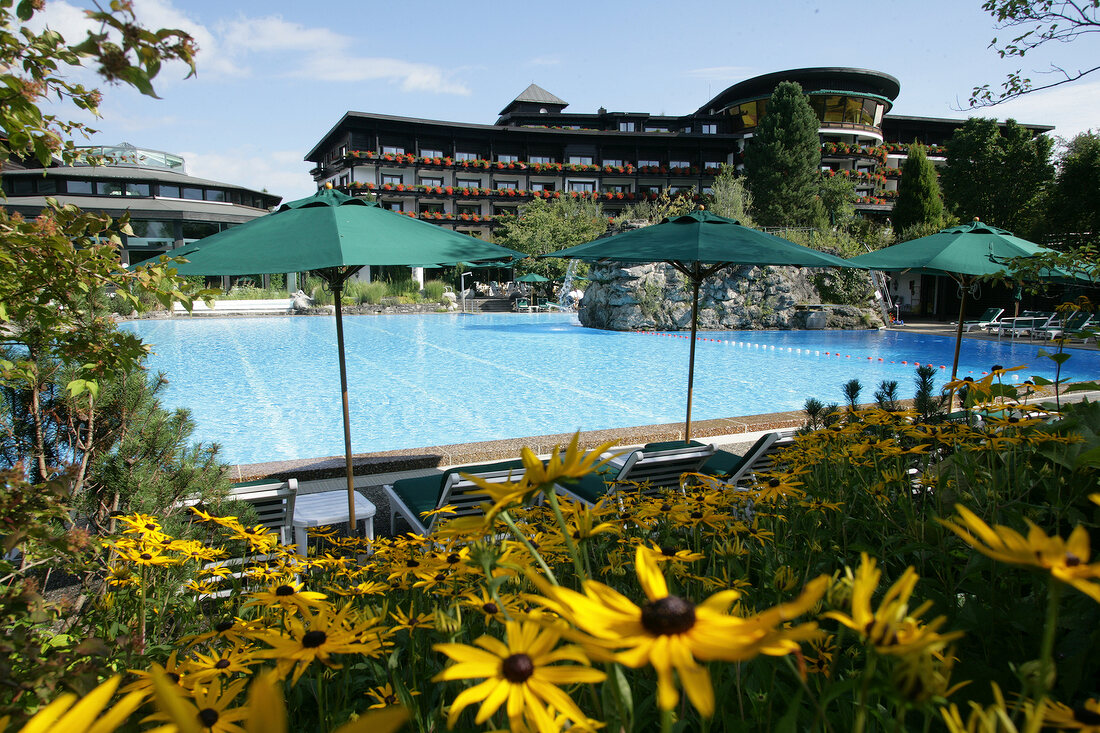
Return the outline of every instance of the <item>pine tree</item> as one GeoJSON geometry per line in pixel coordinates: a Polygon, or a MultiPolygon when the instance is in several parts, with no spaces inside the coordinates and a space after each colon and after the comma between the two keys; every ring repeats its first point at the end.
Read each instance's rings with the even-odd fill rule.
{"type": "Polygon", "coordinates": [[[745,160],[746,181],[754,200],[757,222],[765,226],[818,226],[824,217],[819,196],[821,151],[818,133],[819,122],[800,86],[793,82],[782,82],[777,86],[768,103],[767,110],[746,149],[745,160]]]}
{"type": "Polygon", "coordinates": [[[915,143],[909,147],[908,157],[902,169],[902,175],[898,189],[899,194],[891,217],[895,231],[899,232],[916,227],[931,233],[943,227],[944,209],[936,171],[927,157],[925,147],[915,143]]]}

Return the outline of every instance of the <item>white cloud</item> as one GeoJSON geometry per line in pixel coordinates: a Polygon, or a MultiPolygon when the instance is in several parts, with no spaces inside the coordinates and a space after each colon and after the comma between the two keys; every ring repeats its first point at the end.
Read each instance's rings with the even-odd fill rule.
{"type": "Polygon", "coordinates": [[[313,28],[275,16],[252,18],[242,16],[219,27],[225,48],[233,48],[238,59],[248,54],[268,54],[268,68],[277,68],[282,75],[314,81],[341,82],[356,82],[378,80],[396,83],[405,91],[467,95],[471,93],[469,87],[453,79],[453,73],[433,65],[385,57],[360,56],[355,53],[356,39],[322,28],[313,28]]]}
{"type": "Polygon", "coordinates": [[[283,196],[283,202],[308,196],[316,191],[316,186],[309,174],[311,164],[302,160],[302,153],[298,151],[276,151],[270,152],[246,151],[225,153],[217,152],[200,153],[182,151],[188,175],[246,187],[256,190],[266,190],[273,194],[283,196]]]}

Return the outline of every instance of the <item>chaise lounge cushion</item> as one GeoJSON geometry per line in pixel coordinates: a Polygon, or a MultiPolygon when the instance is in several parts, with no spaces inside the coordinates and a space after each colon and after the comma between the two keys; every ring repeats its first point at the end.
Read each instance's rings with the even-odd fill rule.
{"type": "Polygon", "coordinates": [[[495,463],[452,468],[439,475],[400,479],[393,484],[392,488],[408,509],[418,517],[436,508],[445,482],[452,474],[465,473],[476,474],[523,468],[523,462],[517,459],[495,463]]]}

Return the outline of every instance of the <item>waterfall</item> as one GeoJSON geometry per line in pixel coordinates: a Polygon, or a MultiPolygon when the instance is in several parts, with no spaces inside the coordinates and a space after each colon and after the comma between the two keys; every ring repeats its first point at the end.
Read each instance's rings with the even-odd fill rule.
{"type": "MultiPolygon", "coordinates": [[[[562,285],[558,292],[557,297],[558,303],[564,304],[566,296],[571,292],[575,270],[580,261],[575,259],[570,259],[567,266],[562,285]]],[[[575,309],[576,304],[570,304],[575,309]]]]}

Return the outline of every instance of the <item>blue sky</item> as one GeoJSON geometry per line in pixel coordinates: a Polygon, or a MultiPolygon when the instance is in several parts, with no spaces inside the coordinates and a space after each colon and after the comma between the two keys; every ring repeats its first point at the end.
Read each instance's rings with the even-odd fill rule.
{"type": "MultiPolygon", "coordinates": [[[[146,25],[183,28],[199,41],[198,76],[184,81],[182,68],[166,68],[156,82],[159,101],[120,87],[105,87],[101,119],[86,120],[99,131],[90,141],[95,144],[125,142],[184,155],[190,174],[267,190],[293,200],[315,190],[302,157],[348,110],[491,124],[501,109],[533,81],[570,103],[569,111],[593,112],[602,105],[610,110],[674,114],[692,112],[727,86],[757,74],[811,66],[851,66],[887,72],[902,82],[894,113],[961,119],[974,115],[1056,125],[1055,135],[1069,136],[1090,128],[1100,129],[1100,75],[976,113],[961,111],[974,85],[1000,82],[1008,70],[1043,71],[1053,62],[1066,69],[1091,68],[1100,56],[1100,37],[1089,37],[1017,60],[1001,60],[987,44],[1000,33],[978,0],[931,0],[919,3],[884,0],[874,4],[839,1],[777,0],[767,3],[701,0],[569,3],[434,2],[193,0],[135,0],[135,6],[146,25]]],[[[52,27],[74,40],[82,37],[81,0],[49,0],[45,16],[52,27]]]]}

